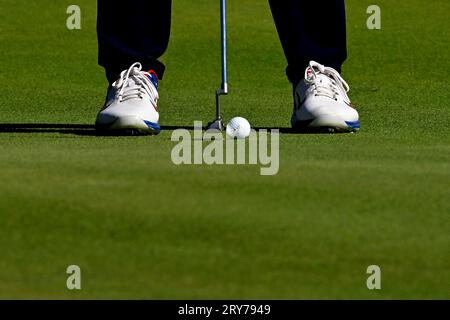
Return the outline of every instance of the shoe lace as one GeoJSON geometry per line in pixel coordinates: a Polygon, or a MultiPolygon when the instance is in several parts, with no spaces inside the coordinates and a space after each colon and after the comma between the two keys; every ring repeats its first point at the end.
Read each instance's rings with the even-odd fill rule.
{"type": "Polygon", "coordinates": [[[305,72],[305,79],[306,83],[310,84],[314,94],[317,96],[324,96],[336,100],[338,96],[342,96],[342,97],[346,102],[350,103],[348,96],[346,94],[350,89],[347,83],[335,69],[330,67],[326,67],[314,61],[311,61],[309,66],[305,72]],[[319,77],[320,73],[328,77],[330,81],[324,81],[323,77],[319,77]],[[342,92],[345,95],[341,95],[342,92]]]}
{"type": "Polygon", "coordinates": [[[121,71],[120,77],[113,85],[117,90],[118,100],[121,102],[131,99],[142,99],[146,96],[149,96],[156,106],[159,95],[157,89],[150,79],[151,75],[149,72],[142,71],[142,66],[139,62],[135,62],[128,70],[121,71]],[[135,85],[130,84],[130,79],[134,80],[135,85]]]}

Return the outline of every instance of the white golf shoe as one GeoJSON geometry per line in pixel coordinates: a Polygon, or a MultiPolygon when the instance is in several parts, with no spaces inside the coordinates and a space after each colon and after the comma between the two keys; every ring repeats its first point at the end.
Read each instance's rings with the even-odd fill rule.
{"type": "Polygon", "coordinates": [[[159,115],[157,104],[159,96],[158,93],[158,80],[155,73],[142,71],[142,65],[137,62],[130,66],[130,68],[121,72],[119,79],[109,87],[105,104],[101,111],[98,114],[96,120],[96,129],[109,132],[122,132],[128,134],[158,134],[162,128],[158,125],[159,115]]]}
{"type": "Polygon", "coordinates": [[[305,131],[348,132],[354,132],[360,129],[359,115],[357,111],[353,108],[347,94],[349,90],[349,86],[343,79],[335,69],[324,66],[312,60],[306,70],[304,79],[300,81],[294,90],[294,110],[291,119],[291,124],[294,129],[305,131]]]}

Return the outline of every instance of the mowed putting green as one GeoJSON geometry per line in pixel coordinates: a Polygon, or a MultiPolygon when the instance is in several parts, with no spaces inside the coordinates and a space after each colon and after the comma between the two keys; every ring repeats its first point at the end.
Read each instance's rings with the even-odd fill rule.
{"type": "MultiPolygon", "coordinates": [[[[366,25],[368,1],[347,0],[349,57],[343,75],[353,90],[349,93],[361,116],[361,131],[356,134],[280,134],[280,170],[276,176],[259,176],[259,166],[201,165],[173,165],[170,155],[175,142],[170,141],[172,130],[167,128],[157,137],[98,137],[90,126],[104,98],[106,87],[102,69],[96,65],[95,1],[78,0],[82,13],[82,30],[66,30],[66,5],[49,0],[20,2],[5,0],[0,11],[0,127],[0,298],[364,298],[450,298],[450,231],[449,216],[450,146],[449,133],[450,105],[449,4],[448,0],[395,2],[384,0],[377,1],[382,10],[382,30],[368,30],[366,25]],[[70,291],[66,289],[67,265],[80,265],[82,272],[82,291],[70,291]],[[366,286],[368,265],[381,266],[382,290],[369,291],[366,286]]],[[[266,0],[239,1],[229,0],[229,65],[230,95],[223,99],[224,117],[245,116],[256,127],[288,127],[292,105],[291,89],[284,75],[285,62],[266,0]]],[[[210,121],[214,115],[214,92],[220,81],[218,5],[206,0],[182,0],[174,2],[173,29],[169,50],[163,59],[168,68],[160,90],[161,126],[192,126],[195,120],[210,121]]]]}

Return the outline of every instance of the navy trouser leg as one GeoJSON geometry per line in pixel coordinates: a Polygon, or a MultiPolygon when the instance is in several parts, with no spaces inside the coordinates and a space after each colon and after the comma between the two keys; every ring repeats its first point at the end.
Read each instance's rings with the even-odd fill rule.
{"type": "Polygon", "coordinates": [[[347,56],[346,43],[345,0],[329,0],[325,1],[305,0],[269,0],[270,5],[275,22],[288,64],[286,72],[290,81],[295,84],[303,77],[305,68],[308,66],[310,60],[314,60],[320,63],[334,68],[340,72],[341,67],[347,56]]]}
{"type": "Polygon", "coordinates": [[[99,50],[99,64],[105,68],[107,78],[111,82],[115,81],[122,70],[127,69],[133,62],[142,62],[144,70],[153,69],[161,80],[163,76],[165,66],[157,60],[165,51],[169,42],[171,18],[171,0],[128,0],[124,1],[98,0],[98,7],[97,30],[99,50]]]}

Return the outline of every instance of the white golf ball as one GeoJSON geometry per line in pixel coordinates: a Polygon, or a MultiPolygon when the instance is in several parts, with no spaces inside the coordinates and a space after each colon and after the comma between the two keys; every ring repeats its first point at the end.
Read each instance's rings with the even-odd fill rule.
{"type": "Polygon", "coordinates": [[[239,139],[243,139],[249,136],[251,131],[251,128],[250,124],[247,119],[240,117],[233,117],[229,122],[226,127],[226,132],[228,136],[233,138],[235,137],[239,139]]]}

